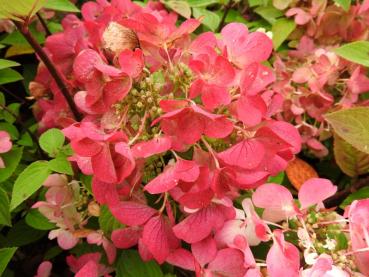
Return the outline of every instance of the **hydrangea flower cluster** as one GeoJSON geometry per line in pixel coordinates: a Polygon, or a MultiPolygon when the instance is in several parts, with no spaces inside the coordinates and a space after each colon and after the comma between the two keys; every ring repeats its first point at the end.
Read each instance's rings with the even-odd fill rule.
{"type": "MultiPolygon", "coordinates": [[[[30,85],[30,92],[37,100],[34,110],[42,130],[54,127],[62,128],[74,152],[71,159],[83,174],[92,176],[92,196],[84,195],[77,180],[68,180],[64,175],[51,175],[44,185],[47,189],[46,201],[36,203],[35,207],[60,228],[50,232],[49,238],[56,238],[63,249],[71,249],[84,238],[91,244],[100,245],[104,248],[109,266],[115,262],[116,248],[125,249],[137,246],[141,258],[145,261],[153,259],[160,264],[165,262],[195,272],[199,276],[261,276],[261,268],[266,267],[269,276],[316,276],[317,272],[324,272],[327,276],[337,272],[343,276],[359,274],[351,259],[354,253],[359,261],[366,259],[366,238],[369,227],[356,224],[368,212],[357,202],[349,211],[350,228],[356,230],[353,245],[340,249],[334,243],[336,233],[347,230],[347,224],[336,223],[343,220],[338,214],[324,209],[322,201],[335,193],[336,187],[325,179],[313,179],[305,183],[299,191],[299,206],[285,187],[275,184],[265,184],[270,176],[274,176],[283,171],[301,147],[301,138],[298,131],[292,124],[274,119],[284,98],[280,93],[268,88],[276,79],[272,69],[262,64],[269,58],[273,47],[270,38],[262,32],[250,33],[244,24],[230,23],[222,29],[219,38],[209,31],[196,37],[192,33],[200,24],[199,20],[189,19],[177,26],[177,15],[166,11],[161,3],[149,3],[143,8],[127,0],[86,2],[82,8],[82,21],[73,15],[66,16],[62,23],[64,31],[46,38],[45,49],[63,76],[83,117],[82,122],[76,122],[63,96],[43,64],[40,64],[36,78],[30,85]],[[101,205],[107,206],[112,214],[123,226],[109,234],[85,227],[90,216],[98,216],[101,205]],[[266,260],[255,260],[250,248],[262,243],[270,247],[266,260]],[[290,233],[297,234],[300,250],[287,239],[290,233]],[[300,265],[299,250],[304,253],[305,263],[300,265]],[[346,251],[347,259],[337,258],[341,250],[346,251]],[[251,198],[244,198],[255,190],[251,198]]],[[[96,252],[77,257],[69,256],[67,262],[76,276],[102,276],[110,273],[113,269],[104,263],[101,254],[96,252]]],[[[46,262],[40,266],[39,275],[50,272],[50,264],[46,262]]],[[[363,263],[356,265],[363,274],[368,267],[363,263]]]]}
{"type": "Polygon", "coordinates": [[[299,39],[299,44],[296,50],[292,50],[285,54],[277,54],[274,66],[277,76],[277,82],[273,83],[272,89],[283,96],[284,100],[278,118],[291,122],[298,128],[302,137],[302,141],[312,154],[318,157],[323,157],[328,154],[328,150],[322,142],[332,136],[331,131],[323,116],[328,111],[359,105],[367,105],[367,101],[363,100],[360,95],[369,91],[369,80],[366,69],[360,65],[349,62],[336,55],[334,50],[340,43],[361,40],[366,40],[368,36],[369,20],[368,15],[369,1],[351,6],[350,10],[346,11],[342,8],[324,1],[314,1],[291,3],[289,8],[284,7],[286,16],[293,17],[298,27],[291,36],[292,39],[299,39]]]}

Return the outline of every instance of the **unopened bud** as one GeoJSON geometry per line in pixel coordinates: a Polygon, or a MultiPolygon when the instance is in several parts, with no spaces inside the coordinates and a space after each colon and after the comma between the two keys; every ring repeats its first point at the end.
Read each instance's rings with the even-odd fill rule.
{"type": "Polygon", "coordinates": [[[103,47],[107,52],[113,56],[117,56],[124,50],[128,49],[133,50],[139,47],[139,41],[137,36],[134,31],[115,22],[111,22],[106,28],[102,35],[102,41],[103,47]]]}
{"type": "Polygon", "coordinates": [[[47,91],[46,87],[42,84],[38,82],[32,81],[29,84],[29,89],[31,96],[32,96],[36,99],[42,98],[42,97],[46,95],[46,91],[47,91]]]}
{"type": "Polygon", "coordinates": [[[90,202],[88,205],[88,211],[90,215],[97,217],[100,215],[100,206],[95,202],[90,202]]]}

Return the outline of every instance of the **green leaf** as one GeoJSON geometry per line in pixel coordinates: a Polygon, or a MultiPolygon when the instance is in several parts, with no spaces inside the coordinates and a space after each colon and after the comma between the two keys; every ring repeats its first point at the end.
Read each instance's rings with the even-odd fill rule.
{"type": "Polygon", "coordinates": [[[8,132],[12,140],[14,140],[18,139],[19,135],[19,133],[16,127],[13,125],[6,122],[0,122],[0,130],[3,130],[8,132]]]}
{"type": "Polygon", "coordinates": [[[335,4],[339,5],[341,7],[346,11],[348,11],[350,9],[351,5],[351,0],[334,0],[335,4]]]}
{"type": "Polygon", "coordinates": [[[278,20],[273,24],[272,28],[273,38],[272,37],[274,49],[278,49],[280,45],[284,42],[296,27],[296,25],[294,21],[289,19],[283,18],[278,20]]]}
{"type": "Polygon", "coordinates": [[[271,24],[273,25],[279,17],[283,16],[283,13],[279,10],[271,6],[261,7],[263,6],[256,8],[255,11],[258,14],[271,24]]]}
{"type": "Polygon", "coordinates": [[[18,145],[27,146],[33,147],[31,146],[33,146],[33,142],[32,138],[28,132],[24,132],[26,133],[23,133],[19,140],[17,142],[18,145]]]}
{"type": "Polygon", "coordinates": [[[265,6],[267,4],[268,0],[248,0],[248,3],[250,7],[261,6],[261,5],[265,6]]]}
{"type": "Polygon", "coordinates": [[[0,275],[1,277],[3,273],[7,266],[17,249],[16,247],[11,247],[13,248],[4,248],[0,249],[0,275]]]}
{"type": "Polygon", "coordinates": [[[100,207],[100,214],[99,219],[98,217],[100,227],[103,231],[105,235],[110,235],[113,230],[118,229],[123,227],[123,225],[117,220],[115,218],[111,213],[108,207],[104,205],[100,207]]]}
{"type": "Polygon", "coordinates": [[[41,9],[44,4],[47,0],[11,0],[13,1],[5,0],[0,0],[0,19],[11,19],[21,21],[23,21],[25,17],[30,18],[34,15],[35,15],[37,11],[41,9]]]}
{"type": "Polygon", "coordinates": [[[195,18],[199,18],[203,16],[202,24],[203,24],[208,27],[209,27],[210,30],[215,31],[220,23],[220,17],[215,13],[207,10],[203,8],[193,8],[193,15],[195,18]]]}
{"type": "Polygon", "coordinates": [[[117,261],[116,272],[116,277],[162,277],[164,276],[159,265],[155,261],[151,261],[147,262],[142,261],[137,251],[133,250],[124,250],[120,256],[117,261]]]}
{"type": "Polygon", "coordinates": [[[273,0],[273,6],[278,9],[281,10],[283,10],[287,8],[293,1],[294,0],[273,0]]]}
{"type": "Polygon", "coordinates": [[[5,168],[1,168],[0,171],[0,183],[1,183],[8,179],[13,173],[17,167],[22,157],[23,151],[23,147],[12,147],[14,148],[10,151],[2,154],[1,157],[3,160],[5,164],[5,168]]]}
{"type": "MultiPolygon", "coordinates": [[[[1,43],[8,45],[15,45],[19,47],[27,47],[25,46],[31,47],[27,41],[22,34],[18,31],[14,31],[1,40],[1,43]]],[[[36,40],[37,42],[41,44],[45,42],[45,37],[44,33],[37,31],[36,26],[32,24],[29,28],[29,29],[31,33],[36,40]]]]}
{"type": "Polygon", "coordinates": [[[9,123],[13,124],[16,120],[19,115],[19,111],[21,104],[19,103],[13,103],[7,106],[7,110],[3,110],[3,118],[9,123]]]}
{"type": "Polygon", "coordinates": [[[340,207],[343,209],[347,206],[351,204],[352,202],[356,200],[365,199],[369,198],[369,187],[364,187],[352,193],[341,203],[340,207]]]}
{"type": "Polygon", "coordinates": [[[4,59],[0,59],[0,70],[3,69],[11,67],[19,66],[20,64],[16,62],[9,60],[4,59]]]}
{"type": "Polygon", "coordinates": [[[191,8],[187,1],[179,0],[172,0],[165,2],[165,4],[169,9],[171,9],[180,15],[188,19],[189,18],[191,17],[191,8]]]}
{"type": "Polygon", "coordinates": [[[11,226],[11,217],[9,209],[9,199],[7,194],[4,190],[0,188],[0,225],[4,225],[11,226]]]}
{"type": "Polygon", "coordinates": [[[57,228],[55,227],[57,226],[53,223],[49,222],[49,220],[36,209],[31,209],[27,214],[25,218],[25,222],[31,227],[38,230],[49,230],[57,228]]]}
{"type": "Polygon", "coordinates": [[[369,67],[369,41],[358,41],[347,44],[346,44],[334,50],[336,54],[344,58],[345,59],[350,61],[364,66],[369,67]]]}
{"type": "Polygon", "coordinates": [[[190,7],[197,8],[202,7],[206,7],[210,5],[219,3],[219,0],[187,0],[188,3],[190,7]]]}
{"type": "Polygon", "coordinates": [[[14,246],[18,247],[26,245],[36,241],[43,237],[46,233],[46,231],[41,230],[37,230],[27,225],[25,221],[23,219],[19,221],[11,228],[6,237],[7,241],[6,246],[14,246]]]}
{"type": "Polygon", "coordinates": [[[12,69],[8,68],[0,70],[0,85],[1,85],[18,81],[23,79],[23,77],[16,71],[12,69]]]}
{"type": "Polygon", "coordinates": [[[63,145],[65,141],[65,136],[59,129],[53,128],[42,134],[39,140],[40,146],[43,150],[49,154],[54,157],[58,153],[60,149],[63,145]]]}
{"type": "Polygon", "coordinates": [[[271,176],[269,177],[267,182],[270,183],[282,184],[283,180],[284,180],[285,174],[284,172],[280,172],[279,174],[275,176],[271,176]]]}
{"type": "Polygon", "coordinates": [[[366,153],[369,153],[369,108],[365,107],[356,107],[354,108],[346,109],[327,114],[325,115],[325,119],[331,124],[334,130],[340,137],[359,150],[366,153]]]}
{"type": "Polygon", "coordinates": [[[60,173],[66,174],[69,175],[73,175],[73,172],[72,167],[66,156],[61,155],[56,158],[49,161],[49,166],[50,170],[60,173]]]}
{"type": "Polygon", "coordinates": [[[50,174],[51,173],[48,162],[44,161],[36,161],[28,166],[23,172],[19,175],[14,184],[10,206],[11,211],[15,209],[19,205],[28,198],[41,187],[43,183],[50,174]]]}
{"type": "Polygon", "coordinates": [[[68,0],[48,0],[44,6],[45,8],[59,11],[68,12],[80,12],[80,10],[72,3],[68,0]]]}
{"type": "Polygon", "coordinates": [[[356,177],[359,175],[365,174],[369,172],[369,154],[360,151],[355,148],[351,145],[335,134],[334,137],[334,156],[337,164],[343,172],[347,175],[351,177],[356,177]]]}

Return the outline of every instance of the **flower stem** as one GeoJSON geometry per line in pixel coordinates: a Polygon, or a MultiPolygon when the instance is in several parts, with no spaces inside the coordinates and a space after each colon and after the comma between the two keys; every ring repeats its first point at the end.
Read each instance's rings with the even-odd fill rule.
{"type": "Polygon", "coordinates": [[[17,21],[14,21],[14,23],[18,29],[32,47],[35,51],[43,63],[44,63],[51,75],[54,79],[56,83],[68,104],[76,120],[79,121],[83,118],[82,117],[77,108],[67,86],[64,81],[62,75],[54,65],[47,54],[40,45],[31,34],[27,25],[17,21]]]}
{"type": "Polygon", "coordinates": [[[36,14],[36,15],[42,26],[44,30],[46,35],[48,36],[52,35],[52,34],[49,28],[48,27],[46,22],[42,16],[38,11],[36,14]]]}

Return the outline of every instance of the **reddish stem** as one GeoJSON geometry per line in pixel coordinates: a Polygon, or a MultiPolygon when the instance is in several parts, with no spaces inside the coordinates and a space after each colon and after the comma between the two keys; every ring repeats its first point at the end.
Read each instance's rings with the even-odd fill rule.
{"type": "Polygon", "coordinates": [[[27,25],[17,21],[14,21],[14,23],[18,29],[35,51],[43,63],[44,63],[51,75],[54,79],[56,83],[67,102],[76,120],[79,121],[83,118],[82,117],[77,108],[70,93],[68,88],[63,79],[62,75],[54,65],[47,54],[42,48],[39,43],[38,43],[30,32],[27,25]]]}

